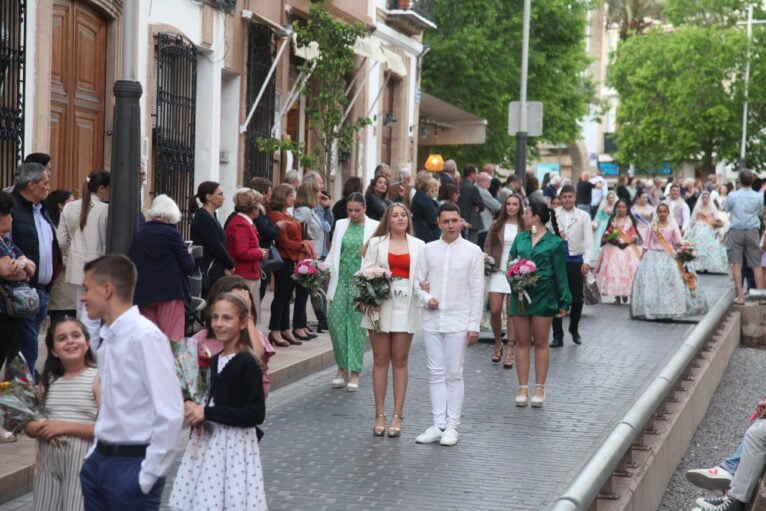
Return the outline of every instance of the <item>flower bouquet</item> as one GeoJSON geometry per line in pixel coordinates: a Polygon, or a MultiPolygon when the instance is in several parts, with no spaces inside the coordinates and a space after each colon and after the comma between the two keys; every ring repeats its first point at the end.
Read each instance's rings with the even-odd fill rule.
{"type": "Polygon", "coordinates": [[[695,247],[691,242],[687,241],[682,241],[678,248],[676,253],[676,257],[682,264],[686,264],[691,262],[696,258],[695,247]]]}
{"type": "MultiPolygon", "coordinates": [[[[212,358],[208,349],[200,344],[196,353],[187,346],[183,339],[178,341],[170,341],[171,349],[173,353],[176,371],[184,401],[190,400],[203,406],[207,403],[210,390],[210,369],[212,358]]],[[[192,428],[192,433],[190,441],[194,458],[198,455],[201,436],[212,432],[212,426],[206,421],[202,426],[192,428]]]]}
{"type": "Polygon", "coordinates": [[[536,264],[531,260],[522,258],[518,258],[509,262],[506,272],[506,276],[509,282],[512,292],[516,293],[519,304],[519,311],[524,313],[524,302],[525,298],[531,305],[531,298],[527,292],[527,289],[538,284],[539,276],[536,272],[536,264]]]}
{"type": "Polygon", "coordinates": [[[212,358],[208,349],[201,345],[197,354],[188,348],[184,340],[176,341],[171,340],[170,343],[174,358],[177,376],[181,386],[182,395],[184,400],[189,400],[202,405],[206,403],[210,388],[210,367],[212,358]]]}
{"type": "Polygon", "coordinates": [[[324,310],[324,304],[326,301],[326,295],[322,287],[329,276],[330,270],[329,265],[322,261],[314,259],[302,259],[296,264],[291,277],[295,282],[309,290],[313,307],[318,310],[324,310]]]}
{"type": "Polygon", "coordinates": [[[691,269],[689,265],[696,258],[695,247],[690,241],[683,240],[676,251],[676,259],[680,268],[683,280],[686,284],[692,297],[696,296],[696,276],[691,269]]]}
{"type": "MultiPolygon", "coordinates": [[[[26,424],[32,421],[42,420],[47,418],[44,405],[44,400],[40,387],[34,384],[30,370],[23,355],[20,353],[6,364],[6,381],[0,382],[0,409],[2,409],[5,420],[5,425],[14,432],[21,431],[26,424]]],[[[53,447],[64,447],[67,443],[64,437],[54,437],[50,442],[53,447]]]]}
{"type": "Polygon", "coordinates": [[[484,256],[484,275],[489,276],[493,273],[497,272],[499,270],[496,266],[496,262],[494,258],[485,253],[484,256]]]}
{"type": "Polygon", "coordinates": [[[355,273],[351,283],[355,289],[356,293],[354,300],[355,306],[359,309],[365,311],[373,326],[375,333],[380,332],[380,327],[379,308],[383,301],[391,297],[391,288],[392,276],[389,270],[379,267],[374,267],[355,273]]]}

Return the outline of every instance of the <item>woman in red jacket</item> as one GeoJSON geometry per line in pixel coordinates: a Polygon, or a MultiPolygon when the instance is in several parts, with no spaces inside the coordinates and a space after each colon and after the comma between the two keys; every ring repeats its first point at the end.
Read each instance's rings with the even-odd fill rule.
{"type": "Polygon", "coordinates": [[[269,249],[261,249],[257,230],[254,224],[254,220],[260,213],[260,205],[263,199],[261,194],[249,188],[241,188],[234,194],[235,213],[228,219],[225,229],[227,250],[234,261],[235,266],[233,273],[245,279],[253,296],[253,306],[257,315],[255,319],[257,324],[260,315],[260,292],[261,262],[268,257],[269,249]]]}

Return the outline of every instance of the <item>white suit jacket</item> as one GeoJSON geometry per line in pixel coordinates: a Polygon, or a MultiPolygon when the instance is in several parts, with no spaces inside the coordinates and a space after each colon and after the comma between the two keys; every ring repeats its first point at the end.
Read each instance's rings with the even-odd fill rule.
{"type": "MultiPolygon", "coordinates": [[[[350,220],[347,218],[336,221],[330,249],[325,261],[330,267],[330,280],[328,286],[327,297],[329,301],[333,299],[337,288],[339,276],[339,270],[342,240],[349,226],[350,220]]],[[[377,227],[379,222],[365,216],[364,227],[364,244],[368,241],[377,227]]]]}
{"type": "MultiPolygon", "coordinates": [[[[422,240],[408,234],[407,240],[410,263],[410,269],[408,282],[409,291],[408,295],[409,303],[409,318],[407,332],[414,333],[419,329],[420,321],[420,303],[413,297],[415,276],[418,261],[422,254],[425,244],[422,240]]],[[[362,261],[362,270],[376,266],[389,269],[388,259],[389,249],[389,236],[382,236],[370,239],[367,250],[362,261]]],[[[390,331],[393,302],[391,298],[381,304],[380,317],[380,330],[385,333],[390,331]]],[[[370,319],[364,314],[361,325],[365,329],[373,329],[370,319]]]]}

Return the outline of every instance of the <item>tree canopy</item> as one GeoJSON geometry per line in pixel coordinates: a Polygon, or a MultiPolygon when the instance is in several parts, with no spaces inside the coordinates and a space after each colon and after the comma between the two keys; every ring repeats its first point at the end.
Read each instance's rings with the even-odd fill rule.
{"type": "Polygon", "coordinates": [[[619,93],[620,101],[617,111],[617,160],[624,164],[632,163],[643,169],[657,168],[664,160],[675,166],[685,162],[693,163],[704,172],[712,172],[718,161],[736,162],[739,157],[742,124],[745,67],[749,58],[751,65],[748,101],[747,165],[758,169],[766,160],[766,152],[761,148],[766,118],[766,63],[763,46],[766,29],[755,25],[749,51],[745,29],[736,25],[746,18],[747,5],[756,0],[666,0],[663,16],[675,25],[654,29],[643,35],[620,42],[609,68],[609,83],[619,93]]]}
{"type": "Polygon", "coordinates": [[[737,159],[743,94],[742,79],[746,49],[745,33],[738,30],[685,26],[670,32],[655,29],[640,37],[633,37],[621,44],[609,73],[609,83],[619,92],[617,155],[618,161],[634,163],[640,168],[659,168],[664,160],[676,165],[689,161],[698,161],[707,172],[712,169],[715,158],[737,159]]]}
{"type": "MultiPolygon", "coordinates": [[[[463,163],[470,162],[491,161],[509,164],[514,160],[515,141],[507,132],[508,102],[519,99],[523,0],[494,1],[490,0],[434,0],[434,14],[438,30],[426,32],[425,43],[432,47],[423,62],[422,90],[488,120],[486,144],[444,147],[443,152],[463,163]]],[[[586,31],[586,3],[574,0],[535,0],[532,4],[529,63],[528,99],[544,102],[543,141],[567,144],[576,140],[580,132],[578,122],[587,114],[593,88],[584,73],[589,62],[585,49],[586,31]]],[[[531,139],[529,147],[534,147],[535,140],[531,139]]]]}

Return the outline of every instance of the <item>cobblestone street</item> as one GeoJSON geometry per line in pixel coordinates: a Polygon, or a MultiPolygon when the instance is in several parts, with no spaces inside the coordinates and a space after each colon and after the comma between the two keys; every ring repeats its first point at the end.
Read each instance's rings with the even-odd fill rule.
{"type": "MultiPolygon", "coordinates": [[[[329,388],[335,369],[328,369],[276,390],[269,396],[261,452],[270,510],[445,510],[544,510],[558,495],[587,458],[693,328],[694,324],[630,321],[628,307],[605,304],[586,308],[581,327],[583,346],[575,346],[567,336],[564,347],[553,351],[544,409],[518,408],[512,405],[517,386],[515,372],[490,363],[492,345],[484,342],[468,349],[465,364],[466,396],[458,446],[416,445],[414,438],[431,424],[424,347],[417,336],[411,350],[409,384],[402,438],[373,437],[371,433],[374,416],[370,369],[371,355],[368,351],[358,394],[329,388]]],[[[729,282],[726,277],[700,277],[711,304],[729,282]]],[[[0,507],[0,511],[31,509],[31,494],[0,507]]],[[[392,414],[389,401],[386,415],[392,414]]]]}
{"type": "MultiPolygon", "coordinates": [[[[330,389],[331,369],[279,390],[269,398],[262,453],[270,509],[279,510],[434,510],[539,510],[552,501],[589,454],[643,390],[645,384],[681,343],[693,324],[640,322],[628,320],[628,306],[603,305],[587,308],[581,327],[584,345],[575,347],[567,337],[565,348],[554,350],[544,409],[514,408],[512,401],[517,386],[515,372],[490,363],[491,345],[483,343],[468,349],[465,366],[466,396],[459,444],[452,448],[416,444],[413,438],[431,424],[424,350],[419,338],[413,342],[404,429],[401,438],[378,438],[371,435],[374,413],[368,356],[358,394],[330,389]]],[[[726,277],[701,277],[710,300],[719,298],[716,291],[729,284],[726,277]]]]}

